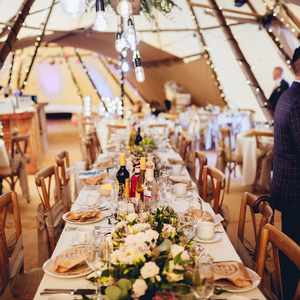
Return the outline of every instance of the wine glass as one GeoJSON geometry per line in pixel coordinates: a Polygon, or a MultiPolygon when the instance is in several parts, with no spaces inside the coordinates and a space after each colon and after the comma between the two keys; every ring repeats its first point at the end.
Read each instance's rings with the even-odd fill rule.
{"type": "Polygon", "coordinates": [[[195,269],[193,275],[193,292],[196,299],[208,299],[213,295],[214,289],[214,281],[213,264],[213,260],[208,254],[204,253],[198,257],[196,258],[195,265],[195,269]]]}

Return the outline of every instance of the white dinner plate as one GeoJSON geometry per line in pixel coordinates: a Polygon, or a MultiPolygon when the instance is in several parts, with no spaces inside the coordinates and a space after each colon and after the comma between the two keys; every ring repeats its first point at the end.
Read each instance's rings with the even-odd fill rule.
{"type": "Polygon", "coordinates": [[[261,279],[259,275],[254,271],[249,268],[246,267],[247,270],[252,281],[252,285],[248,287],[242,288],[240,288],[236,287],[229,283],[230,284],[220,284],[216,283],[216,286],[223,289],[227,292],[234,293],[242,293],[251,291],[257,288],[259,285],[261,281],[261,279]]]}
{"type": "Polygon", "coordinates": [[[53,277],[58,278],[65,279],[69,279],[78,278],[86,276],[92,272],[92,271],[87,265],[86,269],[81,272],[77,274],[61,274],[54,271],[53,270],[53,259],[50,258],[44,263],[42,268],[43,268],[44,273],[53,277]]]}
{"type": "Polygon", "coordinates": [[[222,236],[221,235],[216,233],[213,238],[214,239],[208,240],[204,240],[200,239],[197,237],[195,237],[195,240],[200,243],[210,244],[215,243],[217,243],[221,241],[222,240],[222,236]]]}
{"type": "Polygon", "coordinates": [[[106,216],[106,215],[102,213],[104,212],[101,212],[101,215],[97,218],[89,220],[83,222],[75,221],[67,219],[67,216],[69,212],[65,213],[62,217],[64,221],[70,224],[77,225],[84,225],[91,224],[99,222],[105,218],[106,216]]]}

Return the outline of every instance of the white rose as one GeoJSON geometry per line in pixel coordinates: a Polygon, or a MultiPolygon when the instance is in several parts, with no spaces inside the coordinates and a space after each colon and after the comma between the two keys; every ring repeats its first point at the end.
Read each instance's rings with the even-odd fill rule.
{"type": "Polygon", "coordinates": [[[155,262],[151,262],[152,261],[145,263],[145,264],[141,269],[140,271],[143,278],[145,279],[154,277],[159,274],[159,268],[156,264],[155,262]]]}
{"type": "Polygon", "coordinates": [[[155,243],[157,240],[159,236],[159,233],[157,231],[150,229],[146,231],[145,234],[145,241],[149,242],[153,243],[151,242],[155,243]]]}
{"type": "Polygon", "coordinates": [[[184,247],[181,246],[176,244],[173,244],[171,247],[170,251],[172,258],[175,258],[176,256],[184,251],[184,247]]]}
{"type": "Polygon", "coordinates": [[[131,213],[126,216],[126,220],[130,223],[133,223],[138,217],[139,216],[135,213],[131,213]]]}
{"type": "Polygon", "coordinates": [[[133,296],[138,298],[139,297],[143,296],[145,293],[148,287],[147,286],[146,282],[142,279],[138,279],[134,282],[133,287],[133,291],[134,295],[133,296]]]}

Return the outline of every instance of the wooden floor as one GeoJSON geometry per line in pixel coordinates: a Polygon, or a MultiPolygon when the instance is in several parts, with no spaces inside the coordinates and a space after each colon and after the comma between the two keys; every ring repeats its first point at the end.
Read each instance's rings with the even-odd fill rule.
{"type": "MultiPolygon", "coordinates": [[[[53,164],[55,155],[62,150],[66,150],[70,152],[71,163],[81,159],[78,130],[76,126],[71,123],[71,121],[48,121],[48,128],[49,148],[43,159],[43,166],[49,166],[53,164]]],[[[30,176],[30,181],[31,203],[27,204],[20,196],[19,202],[20,204],[22,221],[25,257],[25,269],[28,270],[37,266],[37,255],[36,230],[36,208],[40,201],[36,189],[34,182],[34,176],[30,176]]],[[[226,193],[224,202],[229,210],[230,224],[229,222],[228,230],[230,237],[234,244],[235,244],[240,205],[241,198],[246,189],[240,185],[240,179],[239,176],[233,179],[230,195],[226,193]]],[[[215,154],[211,153],[209,155],[209,164],[214,164],[215,158],[215,154]]]]}

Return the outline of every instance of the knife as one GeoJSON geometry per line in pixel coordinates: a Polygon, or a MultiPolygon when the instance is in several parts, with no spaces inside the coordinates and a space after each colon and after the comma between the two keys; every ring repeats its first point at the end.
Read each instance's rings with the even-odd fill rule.
{"type": "Polygon", "coordinates": [[[78,295],[82,295],[80,296],[89,295],[94,295],[96,294],[96,290],[94,289],[45,289],[39,294],[42,295],[57,294],[61,294],[78,295]]]}

